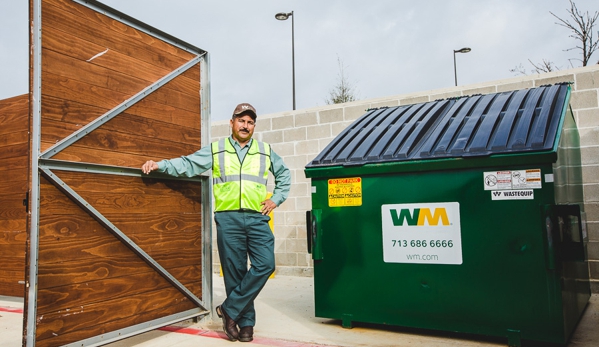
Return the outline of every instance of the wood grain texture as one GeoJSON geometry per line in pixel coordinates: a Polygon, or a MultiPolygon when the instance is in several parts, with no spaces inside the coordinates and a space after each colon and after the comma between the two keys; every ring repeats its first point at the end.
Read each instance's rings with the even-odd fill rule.
{"type": "Polygon", "coordinates": [[[0,101],[0,158],[2,162],[0,169],[0,262],[2,265],[0,271],[0,295],[17,296],[21,298],[24,294],[25,262],[26,229],[27,215],[23,200],[25,199],[28,188],[29,121],[29,95],[21,95],[0,101]]]}
{"type": "Polygon", "coordinates": [[[136,296],[129,299],[112,302],[108,302],[98,305],[85,307],[86,311],[71,311],[71,316],[67,316],[67,313],[57,314],[45,317],[38,326],[39,336],[36,342],[36,347],[50,347],[62,345],[131,326],[188,310],[196,307],[186,298],[173,297],[173,293],[161,293],[165,295],[159,300],[146,300],[141,296],[136,296]],[[60,335],[54,331],[61,331],[60,335]]]}
{"type": "MultiPolygon", "coordinates": [[[[55,170],[53,172],[82,197],[80,201],[68,196],[42,176],[40,180],[38,275],[36,346],[55,346],[74,342],[198,307],[135,252],[138,247],[198,297],[202,298],[203,259],[201,183],[150,178],[55,170]],[[94,218],[82,207],[85,203],[92,206],[134,243],[128,246],[104,225],[99,217],[94,218]]],[[[72,134],[196,56],[70,0],[42,0],[42,50],[41,146],[44,151],[72,134]]],[[[198,150],[201,142],[200,64],[199,63],[53,157],[62,160],[139,168],[147,159],[178,157],[198,150]]],[[[0,146],[23,135],[11,130],[9,137],[0,137],[0,146]]],[[[18,200],[16,194],[11,209],[5,213],[14,214],[18,200]]],[[[20,153],[15,147],[10,153],[20,153]]]]}
{"type": "Polygon", "coordinates": [[[36,346],[55,346],[70,342],[76,341],[89,334],[96,335],[152,320],[197,307],[173,288],[163,290],[143,293],[138,295],[121,298],[103,300],[97,303],[74,308],[68,311],[64,310],[37,316],[36,346]],[[87,334],[80,334],[81,330],[87,334]]]}
{"type": "Polygon", "coordinates": [[[159,66],[164,66],[171,70],[178,68],[193,57],[193,55],[165,42],[92,10],[67,0],[46,0],[42,10],[42,26],[54,28],[67,33],[76,33],[80,38],[98,45],[136,58],[143,61],[159,66]]]}

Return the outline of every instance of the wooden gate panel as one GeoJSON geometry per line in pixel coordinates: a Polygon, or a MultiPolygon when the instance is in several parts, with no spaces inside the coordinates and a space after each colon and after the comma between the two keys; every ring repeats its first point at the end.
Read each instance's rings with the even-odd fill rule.
{"type": "Polygon", "coordinates": [[[205,52],[158,31],[92,0],[30,0],[40,16],[33,15],[32,23],[41,18],[42,36],[33,35],[32,42],[39,43],[39,54],[32,55],[34,71],[41,86],[38,97],[40,113],[32,112],[34,129],[39,131],[39,141],[33,140],[39,159],[32,164],[42,177],[35,182],[36,196],[35,236],[38,247],[32,260],[37,272],[34,297],[27,296],[26,303],[30,313],[26,314],[28,343],[35,340],[35,346],[52,346],[73,343],[95,343],[186,318],[208,313],[204,306],[211,303],[211,296],[205,296],[203,272],[212,268],[204,255],[210,253],[203,240],[210,224],[203,219],[209,211],[208,178],[180,179],[157,175],[152,178],[141,174],[140,167],[148,159],[177,157],[200,149],[202,139],[202,95],[207,95],[200,80],[207,62],[205,52]]]}
{"type": "Polygon", "coordinates": [[[27,214],[23,201],[28,188],[28,155],[29,149],[28,130],[28,95],[22,95],[0,101],[0,158],[2,162],[0,166],[0,195],[2,199],[0,206],[0,265],[0,295],[15,296],[23,297],[24,292],[24,282],[26,227],[27,214]]]}
{"type": "Polygon", "coordinates": [[[42,9],[42,24],[44,28],[48,26],[69,33],[75,33],[82,39],[124,54],[134,57],[157,66],[165,67],[171,71],[179,67],[194,57],[194,55],[174,46],[93,10],[68,0],[45,0],[45,5],[42,9]]]}
{"type": "MultiPolygon", "coordinates": [[[[37,335],[38,346],[53,345],[76,341],[83,331],[96,335],[167,315],[196,307],[188,299],[136,255],[112,234],[69,199],[52,184],[43,179],[40,185],[42,201],[40,206],[39,261],[44,265],[39,268],[38,316],[37,335]],[[58,269],[68,269],[68,273],[62,276],[58,275],[58,269]],[[104,265],[117,258],[118,262],[109,267],[104,265]],[[119,309],[116,316],[112,310],[119,309]]],[[[197,227],[201,220],[197,206],[198,194],[190,182],[163,182],[152,180],[148,189],[140,178],[57,171],[58,176],[84,199],[101,213],[111,213],[111,221],[179,281],[195,294],[201,298],[201,276],[193,272],[201,266],[201,230],[197,227]],[[161,214],[159,221],[148,220],[154,227],[149,230],[133,223],[137,218],[149,212],[158,200],[178,207],[169,212],[176,216],[171,220],[161,214]],[[189,218],[187,223],[180,222],[182,218],[189,218]],[[170,189],[164,189],[165,185],[171,185],[170,189]],[[127,222],[121,224],[119,218],[127,222]],[[181,188],[180,192],[173,188],[181,188]]]]}

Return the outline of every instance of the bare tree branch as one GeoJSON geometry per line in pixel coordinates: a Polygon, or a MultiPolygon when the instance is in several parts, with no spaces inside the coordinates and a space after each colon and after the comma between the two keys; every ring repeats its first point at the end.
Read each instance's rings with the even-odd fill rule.
{"type": "Polygon", "coordinates": [[[599,17],[599,12],[596,11],[593,15],[590,15],[588,11],[581,13],[578,9],[573,1],[569,0],[570,4],[570,9],[566,11],[570,14],[570,18],[573,22],[567,19],[562,19],[550,11],[551,14],[558,20],[557,24],[571,30],[572,34],[568,36],[573,38],[579,42],[574,48],[567,49],[566,51],[578,49],[582,52],[582,66],[586,66],[594,52],[599,48],[599,38],[595,39],[593,36],[593,29],[596,22],[599,17]]]}

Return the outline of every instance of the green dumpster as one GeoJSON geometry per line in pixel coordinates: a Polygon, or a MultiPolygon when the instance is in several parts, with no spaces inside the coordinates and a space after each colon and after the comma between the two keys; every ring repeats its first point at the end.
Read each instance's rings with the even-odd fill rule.
{"type": "Polygon", "coordinates": [[[583,199],[579,136],[569,104],[570,84],[557,84],[530,89],[449,99],[419,104],[369,110],[332,141],[304,170],[312,185],[312,210],[307,212],[308,247],[314,261],[315,316],[341,320],[343,327],[351,327],[354,322],[374,323],[504,337],[515,347],[525,340],[562,344],[567,342],[580,318],[590,297],[586,244],[587,240],[583,199]]]}

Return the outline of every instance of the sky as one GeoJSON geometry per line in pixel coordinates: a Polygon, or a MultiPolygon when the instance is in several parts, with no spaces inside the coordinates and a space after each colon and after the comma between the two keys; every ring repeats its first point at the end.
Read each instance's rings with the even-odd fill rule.
{"type": "MultiPolygon", "coordinates": [[[[293,105],[292,80],[292,20],[282,21],[275,19],[275,13],[293,11],[295,54],[296,110],[326,105],[331,90],[339,83],[341,62],[345,76],[354,89],[358,100],[454,87],[454,50],[469,46],[472,52],[455,54],[458,84],[466,85],[513,77],[517,75],[509,70],[521,65],[530,75],[532,67],[528,60],[538,63],[544,59],[551,60],[560,70],[581,66],[579,50],[569,50],[577,45],[567,29],[558,25],[550,11],[563,18],[568,18],[569,1],[565,0],[434,0],[418,1],[396,0],[261,0],[257,1],[237,0],[102,0],[105,4],[210,53],[211,121],[229,119],[237,103],[249,102],[257,109],[258,115],[290,111],[293,105]]],[[[0,99],[28,93],[28,1],[0,0],[0,99]]],[[[579,11],[599,12],[599,3],[595,0],[576,0],[579,11]]],[[[593,64],[599,60],[599,51],[592,58],[593,64]]]]}

